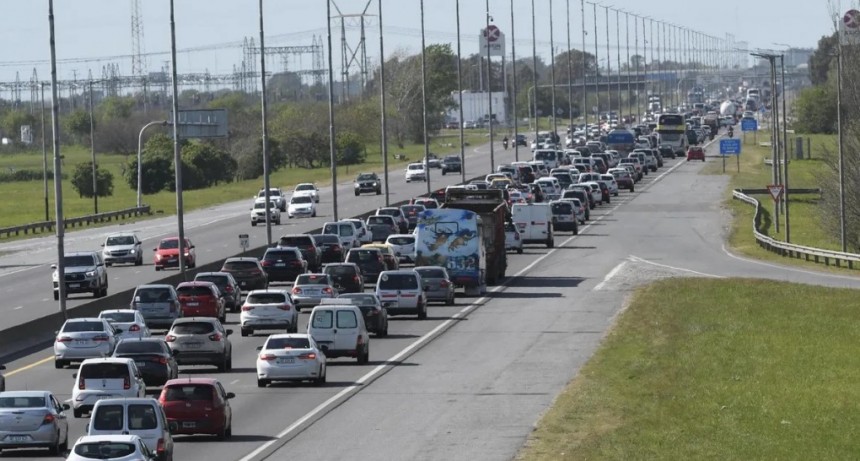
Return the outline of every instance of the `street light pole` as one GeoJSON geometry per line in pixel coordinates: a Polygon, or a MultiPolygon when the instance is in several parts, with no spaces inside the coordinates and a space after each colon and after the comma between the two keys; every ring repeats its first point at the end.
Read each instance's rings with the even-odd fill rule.
{"type": "Polygon", "coordinates": [[[517,104],[517,84],[515,40],[516,42],[514,23],[514,0],[510,0],[511,20],[511,33],[512,37],[511,41],[512,53],[512,104],[513,136],[512,140],[514,145],[515,160],[519,162],[519,152],[517,139],[518,133],[517,104]]]}
{"type": "Polygon", "coordinates": [[[573,128],[572,130],[573,123],[572,100],[572,82],[573,78],[572,69],[572,52],[570,30],[570,0],[566,0],[567,35],[567,56],[568,78],[568,105],[569,111],[568,113],[570,120],[568,128],[570,132],[570,139],[573,140],[573,128]]]}
{"type": "Polygon", "coordinates": [[[533,115],[535,122],[535,145],[537,145],[539,130],[539,123],[537,95],[538,78],[537,73],[536,30],[535,15],[535,4],[534,0],[531,0],[532,26],[533,59],[532,75],[533,79],[533,88],[535,88],[535,95],[533,109],[533,115]]]}
{"type": "Polygon", "coordinates": [[[838,153],[839,181],[840,239],[842,252],[847,252],[846,212],[845,173],[844,146],[842,120],[842,91],[843,81],[842,83],[843,53],[841,43],[837,47],[837,107],[838,153]]]}
{"type": "Polygon", "coordinates": [[[93,81],[90,79],[88,86],[89,101],[90,135],[91,148],[92,168],[92,186],[94,205],[94,214],[98,214],[98,198],[97,175],[97,168],[95,152],[94,135],[93,90],[92,92],[93,81]]]}
{"type": "Polygon", "coordinates": [[[785,69],[784,60],[785,54],[780,54],[781,70],[781,75],[782,115],[782,126],[783,148],[783,180],[784,188],[783,193],[785,220],[785,226],[786,242],[790,244],[790,228],[789,205],[789,182],[788,177],[789,167],[787,136],[786,102],[785,69]]]}
{"type": "Polygon", "coordinates": [[[185,255],[188,249],[186,248],[183,209],[183,200],[182,165],[180,148],[179,129],[179,109],[177,63],[177,54],[175,32],[174,0],[170,0],[171,63],[172,97],[173,131],[173,141],[176,199],[178,238],[178,255],[179,271],[184,280],[186,277],[186,260],[185,255]]]}
{"type": "Polygon", "coordinates": [[[460,1],[456,0],[456,14],[457,36],[457,62],[459,111],[459,121],[458,125],[459,131],[459,145],[461,165],[461,179],[464,184],[466,180],[465,151],[465,145],[463,119],[464,112],[463,103],[462,72],[461,67],[462,60],[461,47],[460,14],[460,1]]]}
{"type": "Polygon", "coordinates": [[[494,122],[492,101],[492,90],[491,57],[489,27],[491,19],[489,5],[489,0],[485,0],[486,18],[485,31],[487,47],[486,55],[487,59],[487,74],[488,106],[490,153],[490,166],[491,171],[495,171],[494,151],[494,131],[493,126],[494,122]]]}
{"type": "Polygon", "coordinates": [[[427,120],[427,106],[426,83],[426,56],[425,33],[424,6],[424,0],[420,0],[421,43],[422,48],[421,53],[421,83],[422,105],[423,138],[424,150],[424,159],[425,179],[428,196],[431,192],[430,175],[429,152],[427,120]]]}
{"type": "Polygon", "coordinates": [[[59,309],[64,319],[67,319],[64,250],[64,223],[62,197],[62,157],[60,152],[59,113],[59,102],[56,57],[56,50],[54,24],[53,0],[48,0],[49,10],[48,16],[49,22],[49,34],[51,78],[52,124],[52,139],[54,162],[54,176],[55,210],[57,245],[57,262],[56,267],[58,287],[58,295],[59,309]]]}
{"type": "Polygon", "coordinates": [[[553,133],[557,135],[557,121],[555,81],[555,53],[554,42],[553,23],[552,0],[549,0],[549,19],[550,25],[549,29],[550,33],[551,56],[551,99],[552,123],[553,133]]]}
{"type": "MultiPolygon", "coordinates": [[[[380,102],[381,124],[381,148],[382,154],[385,197],[385,205],[390,206],[390,200],[388,178],[389,171],[388,162],[387,133],[386,103],[385,82],[385,61],[383,31],[383,15],[382,0],[377,0],[378,6],[379,26],[380,62],[380,75],[379,79],[380,85],[380,102]]],[[[458,85],[460,85],[460,80],[459,39],[459,27],[458,29],[458,85]]],[[[461,92],[460,101],[460,117],[462,123],[462,88],[460,88],[461,92]]],[[[462,145],[462,131],[461,133],[461,147],[462,145]]]]}
{"type": "MultiPolygon", "coordinates": [[[[331,173],[333,202],[333,217],[334,221],[338,221],[337,182],[337,170],[336,147],[335,132],[334,109],[333,69],[332,52],[331,17],[331,0],[326,0],[327,18],[328,63],[329,70],[328,75],[329,93],[328,98],[329,120],[330,152],[331,173]]],[[[386,195],[388,189],[386,186],[386,195]]]]}
{"type": "Polygon", "coordinates": [[[143,126],[139,133],[137,155],[137,197],[136,206],[139,208],[143,206],[142,201],[142,138],[145,130],[151,126],[157,125],[168,126],[168,121],[152,121],[143,126]]]}
{"type": "Polygon", "coordinates": [[[265,218],[267,246],[272,246],[272,228],[270,194],[270,158],[268,144],[267,109],[266,73],[264,29],[263,0],[259,0],[259,30],[260,52],[261,76],[261,120],[263,169],[264,183],[265,218]]]}
{"type": "Polygon", "coordinates": [[[48,165],[47,154],[45,116],[44,82],[40,82],[41,104],[41,130],[43,158],[43,182],[44,194],[45,216],[45,220],[46,222],[50,220],[49,209],[48,183],[47,172],[48,165]]]}
{"type": "MultiPolygon", "coordinates": [[[[585,0],[580,0],[581,12],[582,45],[582,66],[583,70],[582,87],[582,105],[581,112],[583,116],[583,127],[587,137],[589,132],[588,127],[588,120],[587,95],[588,91],[587,82],[587,78],[588,72],[586,46],[586,38],[585,5],[585,0]]],[[[536,80],[534,85],[537,85],[536,80]]]]}

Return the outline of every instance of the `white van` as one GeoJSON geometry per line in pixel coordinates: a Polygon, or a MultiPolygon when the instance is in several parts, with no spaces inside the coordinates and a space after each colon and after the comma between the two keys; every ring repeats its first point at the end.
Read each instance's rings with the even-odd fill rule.
{"type": "Polygon", "coordinates": [[[326,299],[311,311],[307,332],[323,351],[327,358],[333,358],[345,356],[356,358],[359,364],[366,364],[369,359],[369,334],[366,328],[361,310],[348,299],[326,299]]]}
{"type": "Polygon", "coordinates": [[[76,418],[82,417],[83,413],[90,412],[97,402],[105,398],[125,398],[144,397],[146,388],[140,372],[132,358],[123,358],[109,357],[103,358],[86,359],[82,362],[78,371],[73,374],[76,381],[72,393],[72,403],[73,413],[76,418]]]}
{"type": "Polygon", "coordinates": [[[344,221],[328,222],[323,225],[321,234],[333,234],[338,235],[342,247],[346,249],[356,248],[361,245],[359,235],[354,223],[351,221],[344,221]]]}
{"type": "Polygon", "coordinates": [[[156,453],[160,460],[173,460],[174,443],[166,416],[160,403],[155,398],[115,398],[99,400],[94,406],[91,420],[87,427],[87,435],[93,436],[102,435],[135,435],[141,438],[151,452],[156,453]]]}
{"type": "Polygon", "coordinates": [[[546,166],[548,170],[559,166],[558,161],[558,156],[555,150],[545,149],[539,149],[534,152],[533,156],[533,160],[542,162],[546,166]]]}
{"type": "Polygon", "coordinates": [[[552,228],[552,212],[549,203],[536,203],[532,204],[513,204],[511,208],[512,220],[520,232],[523,243],[538,243],[545,244],[549,248],[554,247],[554,240],[552,228]]]}

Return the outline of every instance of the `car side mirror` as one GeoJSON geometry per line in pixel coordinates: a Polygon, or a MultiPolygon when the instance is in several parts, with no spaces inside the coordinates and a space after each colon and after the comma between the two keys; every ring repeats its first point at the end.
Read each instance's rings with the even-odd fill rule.
{"type": "Polygon", "coordinates": [[[256,349],[257,351],[261,351],[263,348],[262,344],[261,346],[257,346],[256,349]]]}
{"type": "Polygon", "coordinates": [[[0,365],[0,370],[4,370],[6,369],[5,365],[0,365]]]}
{"type": "Polygon", "coordinates": [[[236,397],[235,393],[231,392],[228,392],[226,395],[226,397],[228,400],[236,397]]]}
{"type": "Polygon", "coordinates": [[[124,330],[117,328],[115,330],[115,334],[119,334],[123,333],[124,330]]]}
{"type": "Polygon", "coordinates": [[[76,373],[74,373],[72,374],[73,378],[77,379],[78,374],[76,373]]]}
{"type": "Polygon", "coordinates": [[[329,348],[328,347],[327,345],[321,345],[320,348],[321,351],[325,353],[326,352],[327,352],[329,348]]]}
{"type": "Polygon", "coordinates": [[[188,248],[193,249],[195,248],[195,245],[192,245],[188,248]]]}
{"type": "Polygon", "coordinates": [[[63,410],[69,410],[71,408],[69,404],[65,403],[64,403],[60,405],[63,410]]]}
{"type": "Polygon", "coordinates": [[[104,244],[99,245],[102,247],[103,247],[106,245],[104,244]]]}
{"type": "Polygon", "coordinates": [[[230,336],[233,332],[233,330],[231,329],[227,329],[226,332],[226,336],[230,336]]]}
{"type": "Polygon", "coordinates": [[[175,356],[173,357],[180,355],[180,351],[178,350],[171,350],[172,356],[175,356]]]}
{"type": "Polygon", "coordinates": [[[155,252],[157,251],[157,248],[153,248],[152,251],[155,252]]]}

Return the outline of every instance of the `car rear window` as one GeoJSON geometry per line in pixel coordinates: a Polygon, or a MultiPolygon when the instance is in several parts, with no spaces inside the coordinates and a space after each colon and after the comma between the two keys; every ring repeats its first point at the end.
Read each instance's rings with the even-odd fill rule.
{"type": "Polygon", "coordinates": [[[135,314],[132,312],[103,312],[100,316],[110,321],[119,322],[135,322],[135,314]]]}
{"type": "Polygon", "coordinates": [[[174,249],[178,248],[178,243],[179,243],[178,239],[172,239],[170,240],[164,240],[159,243],[159,249],[174,249]]]}
{"type": "Polygon", "coordinates": [[[279,239],[278,245],[281,246],[299,247],[311,245],[313,244],[313,239],[309,236],[284,236],[279,239]]]}
{"type": "Polygon", "coordinates": [[[130,430],[150,430],[158,427],[158,420],[155,406],[148,404],[130,404],[128,407],[128,425],[130,430]]]}
{"type": "Polygon", "coordinates": [[[246,298],[246,302],[250,304],[276,304],[285,303],[287,300],[287,295],[284,293],[272,292],[270,293],[252,293],[248,294],[246,298]]]}
{"type": "Polygon", "coordinates": [[[407,245],[415,243],[415,237],[411,236],[404,236],[402,237],[390,237],[387,239],[387,243],[398,245],[407,245]]]}
{"type": "Polygon", "coordinates": [[[150,341],[136,341],[122,341],[116,346],[115,353],[120,354],[124,353],[128,354],[147,353],[165,353],[165,346],[162,342],[150,341]]]}
{"type": "Polygon", "coordinates": [[[290,201],[291,204],[301,204],[312,203],[313,199],[309,196],[298,196],[296,197],[292,197],[290,201]]]}
{"type": "Polygon", "coordinates": [[[334,275],[351,275],[356,273],[356,268],[351,265],[328,265],[324,268],[323,272],[327,274],[334,275]]]}
{"type": "Polygon", "coordinates": [[[224,275],[199,275],[195,277],[195,281],[210,282],[220,287],[225,287],[228,282],[228,277],[224,275]]]}
{"type": "Polygon", "coordinates": [[[46,405],[45,399],[41,397],[0,397],[0,408],[44,408],[46,405]]]}
{"type": "Polygon", "coordinates": [[[102,322],[90,321],[81,321],[77,322],[69,322],[65,324],[62,331],[65,332],[97,332],[104,331],[104,326],[102,322]]]}
{"type": "Polygon", "coordinates": [[[398,216],[400,213],[399,209],[388,209],[385,208],[377,210],[377,215],[398,216]]]}
{"type": "Polygon", "coordinates": [[[258,261],[228,261],[224,263],[223,270],[247,270],[254,269],[258,268],[258,261]]]}
{"type": "Polygon", "coordinates": [[[379,251],[365,250],[352,250],[348,253],[347,262],[359,262],[374,261],[379,259],[379,251]]]}
{"type": "Polygon", "coordinates": [[[188,322],[186,323],[179,323],[172,326],[172,331],[177,334],[194,334],[198,335],[211,333],[215,329],[213,323],[203,322],[188,322]]]}
{"type": "Polygon", "coordinates": [[[304,274],[299,276],[296,280],[295,285],[328,285],[328,280],[325,275],[315,274],[304,274]]]}
{"type": "Polygon", "coordinates": [[[266,344],[265,349],[275,350],[280,349],[305,349],[310,348],[310,341],[306,338],[270,338],[266,344]]]}
{"type": "Polygon", "coordinates": [[[64,265],[67,267],[75,267],[94,266],[96,265],[94,257],[87,255],[81,256],[67,256],[63,258],[64,265]]]}
{"type": "Polygon", "coordinates": [[[376,305],[376,296],[371,294],[349,294],[347,295],[342,295],[337,298],[342,299],[349,299],[353,304],[360,305],[376,305]]]}
{"type": "Polygon", "coordinates": [[[391,216],[372,216],[368,218],[367,224],[371,225],[389,225],[393,222],[391,216]]]}
{"type": "Polygon", "coordinates": [[[317,245],[330,244],[339,244],[340,242],[338,236],[333,234],[317,234],[312,236],[317,245]]]}
{"type": "Polygon", "coordinates": [[[98,441],[100,442],[84,443],[75,444],[74,449],[75,454],[86,458],[97,459],[112,459],[125,457],[136,453],[136,448],[134,444],[130,443],[107,441],[98,441]]]}
{"type": "Polygon", "coordinates": [[[428,200],[429,201],[416,201],[416,204],[420,204],[422,205],[427,209],[433,209],[438,208],[437,202],[428,200]]]}
{"type": "Polygon", "coordinates": [[[134,245],[135,241],[133,236],[113,236],[107,238],[106,242],[106,246],[130,245],[134,245]]]}
{"type": "Polygon", "coordinates": [[[114,379],[128,377],[129,375],[129,371],[128,366],[124,363],[92,363],[82,365],[79,372],[80,377],[84,379],[114,379]]]}
{"type": "Polygon", "coordinates": [[[424,278],[445,278],[445,272],[440,269],[416,269],[415,271],[424,278]]]}
{"type": "Polygon", "coordinates": [[[187,384],[178,384],[167,386],[165,393],[165,401],[211,401],[213,398],[213,389],[211,385],[205,384],[200,384],[191,383],[187,384]]]}
{"type": "Polygon", "coordinates": [[[411,215],[417,214],[419,212],[424,210],[425,208],[424,206],[408,205],[406,206],[402,206],[401,209],[402,210],[404,214],[411,215]]]}
{"type": "Polygon", "coordinates": [[[552,203],[551,206],[552,212],[555,214],[569,214],[573,212],[571,204],[567,203],[552,203]]]}
{"type": "Polygon", "coordinates": [[[314,312],[313,317],[311,321],[312,328],[331,328],[333,324],[333,311],[325,309],[326,310],[318,310],[314,312]]]}
{"type": "Polygon", "coordinates": [[[300,260],[301,256],[294,251],[282,250],[275,251],[271,250],[266,252],[263,259],[266,261],[287,261],[300,260]]]}
{"type": "Polygon", "coordinates": [[[182,286],[176,289],[179,296],[208,296],[212,295],[211,289],[207,286],[182,286]]]}
{"type": "Polygon", "coordinates": [[[386,290],[409,289],[413,290],[418,288],[417,276],[410,274],[383,274],[379,280],[379,288],[386,290]]]}
{"type": "Polygon", "coordinates": [[[356,315],[354,311],[348,310],[337,310],[337,328],[357,328],[358,324],[358,320],[356,315]]]}
{"type": "Polygon", "coordinates": [[[137,301],[143,303],[166,302],[170,301],[171,297],[171,293],[169,289],[165,288],[143,288],[136,291],[135,297],[140,299],[137,301]]]}
{"type": "Polygon", "coordinates": [[[94,415],[93,415],[91,424],[95,430],[110,431],[116,431],[123,430],[124,410],[123,405],[104,405],[99,407],[94,415]]]}

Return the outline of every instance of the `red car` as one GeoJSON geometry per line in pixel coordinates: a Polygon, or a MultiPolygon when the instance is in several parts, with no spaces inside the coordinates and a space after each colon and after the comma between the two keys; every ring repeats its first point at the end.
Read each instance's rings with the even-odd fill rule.
{"type": "Polygon", "coordinates": [[[699,146],[690,146],[687,152],[687,161],[695,159],[699,159],[705,162],[705,152],[703,148],[699,146]]]}
{"type": "Polygon", "coordinates": [[[181,313],[183,317],[210,317],[217,318],[223,323],[226,319],[226,308],[224,300],[221,296],[217,286],[213,282],[203,281],[181,282],[176,289],[180,306],[181,313]]]}
{"type": "Polygon", "coordinates": [[[226,392],[221,383],[217,379],[188,377],[179,379],[172,379],[165,383],[159,397],[159,401],[163,408],[169,424],[175,424],[173,434],[205,434],[214,435],[222,440],[232,436],[232,410],[228,400],[235,398],[235,394],[231,392],[226,392]]]}
{"type": "MultiPolygon", "coordinates": [[[[170,267],[179,267],[179,241],[178,237],[169,237],[161,240],[157,247],[153,251],[155,252],[154,259],[155,270],[158,271],[170,267]]],[[[196,258],[195,247],[187,237],[184,244],[185,267],[192,268],[196,267],[196,258]]]]}

